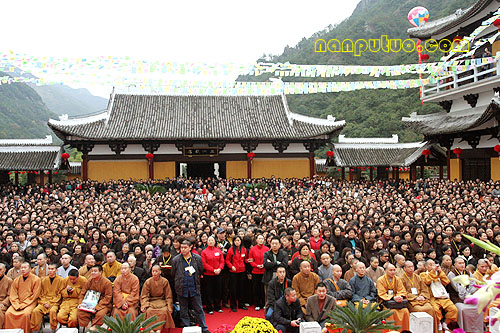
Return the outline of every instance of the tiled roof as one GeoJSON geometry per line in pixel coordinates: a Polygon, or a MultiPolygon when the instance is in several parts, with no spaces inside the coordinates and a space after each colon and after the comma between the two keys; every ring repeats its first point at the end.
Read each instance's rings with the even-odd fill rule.
{"type": "Polygon", "coordinates": [[[47,135],[45,138],[41,139],[0,139],[0,147],[5,146],[40,146],[51,145],[53,144],[51,135],[47,135]]]}
{"type": "Polygon", "coordinates": [[[260,96],[187,96],[120,94],[113,94],[107,111],[102,114],[79,119],[49,120],[48,124],[59,137],[72,136],[90,140],[172,140],[241,139],[245,140],[302,139],[333,135],[344,127],[346,121],[337,121],[332,117],[325,119],[314,118],[300,115],[290,112],[284,95],[260,96]]]}
{"type": "Polygon", "coordinates": [[[344,144],[338,143],[334,145],[334,157],[336,165],[342,167],[371,166],[398,166],[405,167],[410,165],[418,159],[424,149],[428,149],[431,145],[425,142],[421,143],[417,142],[415,143],[406,143],[384,144],[373,143],[369,144],[344,144]]]}
{"type": "Polygon", "coordinates": [[[58,169],[61,163],[61,159],[62,147],[58,146],[0,146],[0,170],[53,170],[58,169]]]}
{"type": "Polygon", "coordinates": [[[70,170],[70,174],[81,174],[81,162],[69,162],[70,170]]]}
{"type": "Polygon", "coordinates": [[[479,126],[485,123],[499,111],[500,107],[500,98],[494,97],[488,106],[478,107],[466,110],[465,112],[461,111],[457,112],[442,112],[426,115],[417,115],[416,113],[412,113],[409,117],[403,117],[402,120],[405,126],[409,127],[422,134],[431,136],[433,135],[459,133],[479,126]]]}
{"type": "Polygon", "coordinates": [[[316,166],[316,173],[325,173],[327,170],[326,163],[326,159],[317,159],[315,160],[316,166]]]}
{"type": "Polygon", "coordinates": [[[459,9],[455,13],[439,19],[426,22],[418,27],[410,28],[407,32],[409,36],[413,38],[427,39],[435,35],[441,34],[453,29],[459,29],[463,23],[483,10],[496,0],[479,0],[472,6],[464,10],[459,9]]]}

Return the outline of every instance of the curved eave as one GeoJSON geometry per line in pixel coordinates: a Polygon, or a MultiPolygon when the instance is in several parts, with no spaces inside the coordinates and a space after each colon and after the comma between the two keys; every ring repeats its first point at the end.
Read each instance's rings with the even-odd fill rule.
{"type": "Polygon", "coordinates": [[[427,22],[418,27],[411,28],[407,30],[407,33],[411,38],[428,39],[433,36],[442,34],[452,30],[459,29],[463,23],[478,14],[485,9],[491,4],[498,0],[479,0],[472,6],[460,12],[456,12],[452,14],[439,19],[427,22]]]}
{"type": "Polygon", "coordinates": [[[478,109],[467,110],[465,113],[461,111],[456,113],[452,112],[448,113],[442,112],[426,115],[417,115],[416,113],[412,113],[409,117],[403,117],[402,121],[405,126],[413,129],[421,134],[430,136],[434,135],[459,133],[479,126],[485,123],[500,111],[500,99],[494,96],[489,105],[484,108],[484,110],[478,109]]]}

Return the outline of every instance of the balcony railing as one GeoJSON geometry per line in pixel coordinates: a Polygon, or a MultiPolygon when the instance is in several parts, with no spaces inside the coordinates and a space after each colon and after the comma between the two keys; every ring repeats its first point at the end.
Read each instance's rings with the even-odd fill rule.
{"type": "Polygon", "coordinates": [[[454,73],[448,76],[439,77],[436,83],[431,83],[424,86],[423,91],[422,98],[430,97],[434,95],[446,92],[460,87],[478,82],[495,76],[500,76],[500,57],[495,61],[497,62],[472,65],[472,69],[454,73]]]}

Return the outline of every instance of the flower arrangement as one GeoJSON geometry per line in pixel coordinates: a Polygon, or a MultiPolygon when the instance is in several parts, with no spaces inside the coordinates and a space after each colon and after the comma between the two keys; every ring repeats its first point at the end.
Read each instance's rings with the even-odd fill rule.
{"type": "MultiPolygon", "coordinates": [[[[476,305],[478,306],[478,313],[486,312],[491,303],[496,299],[500,297],[500,270],[491,276],[491,278],[484,283],[468,276],[469,275],[461,275],[454,278],[454,282],[467,286],[472,282],[476,283],[474,286],[479,289],[473,294],[466,297],[464,303],[476,305]]],[[[478,246],[490,252],[500,255],[500,248],[489,241],[482,241],[463,233],[463,236],[472,242],[476,246],[478,246]]],[[[491,323],[493,324],[500,319],[500,310],[495,316],[491,318],[491,323]]]]}
{"type": "Polygon", "coordinates": [[[246,316],[240,320],[234,328],[233,333],[278,333],[277,331],[270,322],[262,318],[258,318],[246,316]]]}

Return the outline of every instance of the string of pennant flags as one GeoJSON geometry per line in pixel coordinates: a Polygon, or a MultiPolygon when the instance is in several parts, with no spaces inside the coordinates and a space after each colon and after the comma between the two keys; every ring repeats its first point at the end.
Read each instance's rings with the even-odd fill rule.
{"type": "MultiPolygon", "coordinates": [[[[281,81],[273,82],[199,82],[193,85],[193,82],[180,80],[173,80],[160,85],[156,82],[147,79],[142,82],[137,82],[136,86],[140,89],[145,90],[150,87],[156,92],[176,94],[219,95],[255,95],[286,94],[300,94],[341,92],[352,91],[363,89],[401,89],[416,88],[431,82],[431,79],[388,80],[384,81],[366,81],[344,82],[285,82],[281,81]]],[[[13,78],[8,76],[4,76],[0,78],[0,84],[7,84],[19,82],[24,82],[23,78],[17,77],[13,78]]],[[[45,84],[55,84],[55,82],[47,82],[42,79],[30,79],[32,83],[44,85],[45,84]]],[[[117,86],[124,86],[123,82],[118,82],[117,86]]]]}
{"type": "Polygon", "coordinates": [[[284,63],[262,63],[246,64],[224,63],[218,64],[167,62],[139,60],[128,57],[108,57],[104,56],[83,58],[75,57],[38,57],[4,51],[0,56],[0,71],[7,73],[16,73],[21,69],[21,74],[30,73],[71,76],[86,75],[92,71],[97,78],[105,75],[99,73],[105,71],[106,75],[110,73],[124,73],[131,75],[157,74],[162,75],[198,75],[204,77],[210,77],[230,74],[257,76],[267,73],[280,77],[327,77],[357,75],[367,75],[375,77],[384,76],[397,76],[407,74],[428,74],[434,76],[446,75],[454,72],[468,70],[481,64],[496,62],[496,58],[492,57],[477,59],[466,59],[418,64],[386,65],[382,66],[374,65],[307,65],[284,63]]]}

